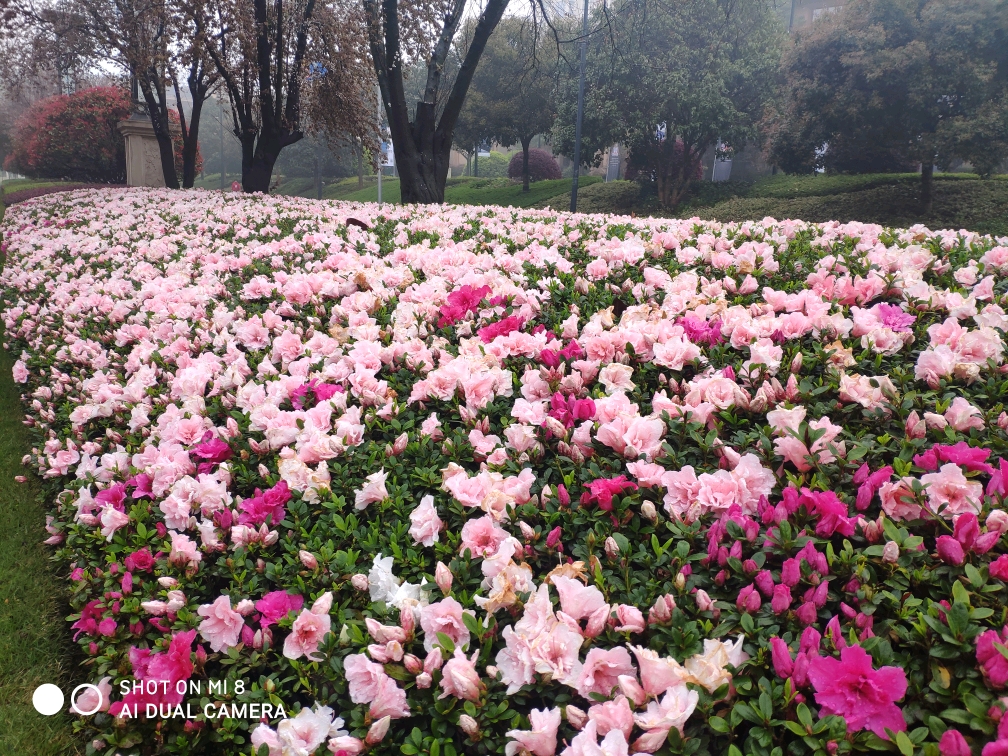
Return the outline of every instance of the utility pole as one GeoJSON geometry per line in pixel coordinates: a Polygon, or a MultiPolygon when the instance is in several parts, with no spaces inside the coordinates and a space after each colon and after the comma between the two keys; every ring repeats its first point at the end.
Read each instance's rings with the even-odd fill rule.
{"type": "Polygon", "coordinates": [[[382,183],[384,152],[383,146],[384,142],[383,111],[383,105],[379,85],[378,90],[378,113],[379,135],[379,146],[380,148],[378,172],[378,204],[380,209],[383,200],[382,193],[382,183]]]}
{"type": "Polygon", "coordinates": [[[584,2],[583,31],[580,52],[580,63],[579,86],[575,142],[572,189],[570,211],[576,213],[579,175],[582,128],[584,101],[586,58],[586,51],[588,31],[588,0],[584,2]]]}
{"type": "Polygon", "coordinates": [[[322,197],[321,172],[321,155],[320,142],[316,140],[315,151],[314,172],[316,197],[319,201],[322,197]]]}
{"type": "Polygon", "coordinates": [[[224,119],[223,98],[218,98],[219,110],[220,142],[219,146],[220,166],[220,190],[225,192],[227,187],[226,180],[226,171],[224,157],[224,119]]]}

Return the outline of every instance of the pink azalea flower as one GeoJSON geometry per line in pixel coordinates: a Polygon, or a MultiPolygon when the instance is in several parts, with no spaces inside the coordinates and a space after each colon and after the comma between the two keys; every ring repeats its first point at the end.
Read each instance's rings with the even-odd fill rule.
{"type": "Polygon", "coordinates": [[[410,535],[416,543],[429,547],[438,542],[439,538],[439,532],[443,529],[444,525],[440,518],[434,505],[434,498],[430,495],[425,495],[418,506],[410,514],[411,526],[409,530],[410,535]]]}
{"type": "Polygon", "coordinates": [[[199,625],[200,636],[209,643],[212,650],[216,652],[225,652],[229,648],[237,645],[244,622],[242,615],[232,609],[230,597],[226,595],[221,595],[211,604],[205,604],[198,607],[197,614],[204,618],[199,625]]]}
{"type": "Polygon", "coordinates": [[[304,655],[311,661],[318,661],[322,659],[317,654],[319,645],[326,634],[330,632],[331,620],[329,613],[332,604],[333,596],[331,592],[327,592],[317,599],[310,610],[303,610],[292,625],[291,632],[287,637],[284,644],[283,655],[290,659],[297,659],[304,655]]]}
{"type": "Polygon", "coordinates": [[[905,731],[907,727],[902,711],[895,703],[904,696],[907,686],[906,675],[903,669],[891,665],[874,670],[870,655],[859,646],[848,646],[841,651],[840,659],[826,656],[816,656],[810,661],[808,675],[815,691],[815,699],[824,714],[840,715],[845,719],[849,733],[867,728],[883,739],[888,739],[886,729],[896,732],[905,731]]]}
{"type": "Polygon", "coordinates": [[[985,676],[995,688],[1003,688],[1008,681],[1008,661],[998,649],[997,645],[1003,646],[1008,645],[1008,626],[1007,624],[1000,634],[995,630],[987,630],[977,638],[977,645],[976,656],[985,676]]]}
{"type": "Polygon", "coordinates": [[[557,733],[561,719],[561,710],[558,706],[551,709],[532,709],[529,715],[531,730],[527,731],[519,730],[511,730],[506,733],[507,737],[513,739],[505,747],[505,756],[517,756],[523,749],[536,756],[554,756],[557,746],[557,733]]]}
{"type": "Polygon", "coordinates": [[[480,699],[482,688],[479,674],[475,666],[475,661],[478,655],[478,651],[474,652],[471,659],[467,658],[460,648],[456,648],[452,657],[444,665],[442,672],[443,676],[441,681],[442,693],[438,699],[443,699],[450,695],[463,700],[476,701],[480,699]]]}

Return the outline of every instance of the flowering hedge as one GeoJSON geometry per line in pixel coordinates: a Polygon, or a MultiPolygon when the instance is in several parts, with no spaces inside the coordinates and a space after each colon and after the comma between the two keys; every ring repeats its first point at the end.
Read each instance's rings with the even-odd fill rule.
{"type": "Polygon", "coordinates": [[[574,215],[496,208],[396,208],[256,196],[105,189],[40,198],[11,208],[5,221],[4,322],[37,445],[25,459],[50,489],[49,540],[70,581],[72,632],[85,658],[79,677],[96,685],[76,701],[89,754],[259,754],[665,754],[1008,753],[1008,722],[1001,696],[1008,680],[1006,446],[1004,342],[1008,242],[966,233],[787,221],[729,224],[574,215]]]}

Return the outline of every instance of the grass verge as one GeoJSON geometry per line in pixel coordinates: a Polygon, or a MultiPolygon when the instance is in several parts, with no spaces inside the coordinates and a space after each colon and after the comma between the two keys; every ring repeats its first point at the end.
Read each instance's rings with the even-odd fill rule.
{"type": "MultiPolygon", "coordinates": [[[[0,755],[67,756],[83,752],[73,732],[70,716],[64,712],[47,718],[36,712],[31,701],[34,688],[44,683],[58,684],[68,699],[75,678],[74,651],[70,643],[64,618],[68,613],[65,584],[57,575],[47,549],[43,544],[45,518],[41,503],[41,489],[31,477],[25,485],[16,483],[14,477],[25,473],[20,460],[30,447],[27,431],[20,421],[23,414],[19,390],[12,380],[13,357],[0,349],[0,525],[0,705],[0,755]]],[[[0,221],[3,215],[3,207],[0,203],[0,221]]]]}

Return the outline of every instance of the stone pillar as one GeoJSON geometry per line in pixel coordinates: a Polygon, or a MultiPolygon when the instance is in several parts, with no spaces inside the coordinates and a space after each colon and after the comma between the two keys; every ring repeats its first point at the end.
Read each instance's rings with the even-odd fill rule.
{"type": "Polygon", "coordinates": [[[118,129],[125,139],[127,186],[165,187],[165,182],[161,162],[159,146],[149,116],[135,111],[129,119],[118,124],[118,129]]]}

